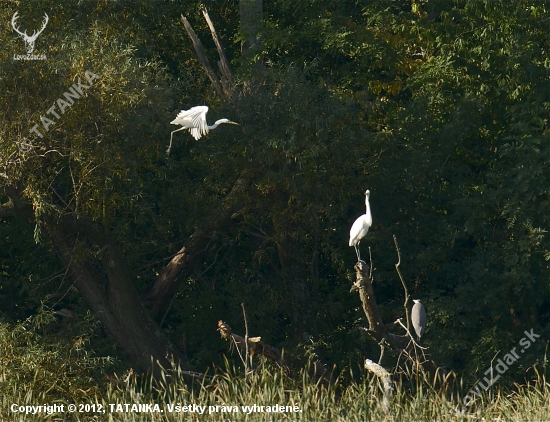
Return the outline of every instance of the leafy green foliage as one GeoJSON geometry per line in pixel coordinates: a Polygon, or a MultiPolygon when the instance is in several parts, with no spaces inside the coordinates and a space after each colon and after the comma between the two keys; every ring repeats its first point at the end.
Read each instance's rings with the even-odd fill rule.
{"type": "Polygon", "coordinates": [[[0,414],[6,416],[12,402],[23,406],[58,402],[76,403],[83,402],[97,394],[105,387],[101,384],[102,372],[113,365],[112,359],[104,357],[94,357],[89,348],[90,333],[76,335],[68,340],[55,334],[55,328],[60,325],[53,313],[40,309],[36,315],[14,325],[0,323],[0,387],[2,394],[0,414]]]}
{"type": "MultiPolygon", "coordinates": [[[[531,327],[542,337],[532,352],[506,375],[514,378],[543,354],[549,326],[549,179],[548,8],[543,1],[391,1],[281,0],[266,4],[260,70],[240,63],[237,2],[205,2],[239,78],[236,98],[224,103],[213,93],[179,21],[181,12],[191,20],[212,61],[215,52],[196,2],[141,2],[130,8],[123,2],[41,2],[54,17],[37,45],[53,59],[29,64],[11,60],[10,53],[22,49],[22,41],[11,34],[1,33],[0,96],[5,107],[0,111],[0,152],[3,180],[23,179],[36,216],[67,214],[100,222],[123,250],[137,289],[145,298],[166,262],[198,228],[208,227],[237,180],[247,180],[239,223],[213,234],[204,256],[181,286],[161,324],[199,368],[222,361],[226,346],[215,333],[216,320],[225,319],[240,333],[244,332],[240,304],[245,303],[252,333],[277,347],[295,348],[300,342],[313,340],[330,363],[353,366],[366,355],[377,356],[378,347],[357,334],[365,322],[356,297],[348,294],[355,254],[347,245],[348,227],[363,210],[363,191],[370,188],[374,225],[361,246],[372,250],[376,296],[387,324],[402,316],[403,291],[394,269],[397,258],[392,237],[395,233],[401,249],[402,267],[412,296],[421,298],[428,308],[428,330],[424,338],[437,362],[475,377],[489,365],[496,351],[510,350],[531,327]],[[36,145],[36,157],[20,154],[14,142],[28,137],[29,129],[87,69],[100,77],[36,145]],[[202,103],[210,105],[209,122],[225,116],[240,123],[240,127],[222,126],[198,142],[178,131],[171,157],[164,156],[175,112],[202,103]]],[[[27,316],[52,286],[38,281],[62,271],[39,227],[5,219],[0,225],[1,302],[16,302],[20,310],[5,308],[10,320],[27,316]]],[[[40,19],[42,11],[9,1],[0,16],[7,23],[18,6],[19,14],[40,19]]],[[[85,260],[98,251],[75,249],[75,259],[85,260]]]]}

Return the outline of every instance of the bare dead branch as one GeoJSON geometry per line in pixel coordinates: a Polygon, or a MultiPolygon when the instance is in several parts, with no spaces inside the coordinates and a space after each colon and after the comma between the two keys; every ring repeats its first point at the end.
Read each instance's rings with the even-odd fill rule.
{"type": "Polygon", "coordinates": [[[251,357],[255,354],[259,354],[280,364],[285,365],[285,364],[280,351],[276,348],[261,341],[261,337],[248,338],[246,341],[243,337],[233,333],[231,328],[228,324],[221,320],[218,320],[218,330],[222,338],[228,340],[232,340],[238,348],[244,351],[248,348],[251,357]]]}
{"type": "Polygon", "coordinates": [[[407,287],[400,270],[401,259],[400,250],[398,246],[397,240],[394,234],[393,237],[397,252],[398,256],[398,262],[395,266],[397,272],[402,283],[404,290],[405,295],[404,308],[407,324],[406,323],[407,332],[409,332],[410,326],[410,317],[408,308],[409,296],[407,287]]]}
{"type": "Polygon", "coordinates": [[[369,335],[372,338],[379,344],[383,339],[393,348],[398,350],[407,347],[409,337],[396,335],[387,331],[386,327],[383,322],[381,317],[375,297],[372,285],[372,280],[369,275],[369,265],[360,260],[354,267],[356,271],[356,280],[351,287],[350,292],[358,291],[362,305],[363,310],[369,323],[369,327],[364,329],[369,335]]]}
{"type": "MultiPolygon", "coordinates": [[[[441,379],[441,375],[437,378],[442,371],[431,358],[427,348],[417,344],[410,331],[409,326],[405,327],[399,318],[393,325],[400,325],[408,335],[397,335],[388,331],[388,327],[384,325],[375,297],[372,284],[371,272],[368,265],[364,261],[359,261],[354,267],[356,274],[356,281],[352,284],[350,292],[358,291],[364,313],[365,313],[369,325],[368,328],[361,328],[374,340],[379,344],[381,351],[378,364],[373,365],[381,366],[386,345],[400,352],[394,373],[400,369],[400,361],[402,356],[406,357],[408,365],[404,367],[409,369],[409,374],[411,366],[415,367],[415,372],[429,375],[432,379],[436,380],[441,379]]],[[[394,240],[398,255],[398,262],[395,266],[405,290],[405,298],[409,297],[407,288],[399,268],[401,261],[400,252],[395,235],[394,240]]],[[[404,306],[407,317],[407,321],[409,321],[409,314],[406,301],[404,306]]]]}
{"type": "Polygon", "coordinates": [[[371,249],[369,245],[369,255],[370,269],[369,276],[371,279],[372,281],[372,273],[373,269],[372,258],[371,249]]]}
{"type": "Polygon", "coordinates": [[[240,303],[243,311],[243,317],[245,325],[245,363],[244,361],[245,367],[245,376],[249,373],[248,367],[248,363],[250,358],[249,349],[249,336],[248,325],[244,303],[240,303]]]}
{"type": "Polygon", "coordinates": [[[390,374],[385,368],[369,359],[366,359],[364,366],[368,371],[372,373],[379,378],[382,383],[384,390],[383,400],[382,405],[384,411],[387,412],[389,409],[390,398],[394,392],[393,382],[390,374]]]}
{"type": "Polygon", "coordinates": [[[226,56],[220,40],[217,35],[214,25],[209,16],[206,7],[202,7],[201,10],[208,25],[210,30],[219,55],[220,59],[217,64],[220,71],[222,75],[221,82],[224,92],[227,98],[231,98],[235,86],[235,82],[231,68],[226,56]]]}
{"type": "Polygon", "coordinates": [[[403,325],[400,318],[395,321],[395,324],[399,324],[406,332],[411,341],[414,346],[419,348],[423,350],[427,350],[428,348],[420,346],[414,339],[408,328],[403,325]]]}
{"type": "Polygon", "coordinates": [[[219,82],[217,77],[213,70],[207,57],[203,46],[199,38],[194,31],[192,27],[186,18],[181,14],[181,19],[188,34],[191,39],[194,48],[199,60],[207,74],[213,86],[220,96],[224,96],[225,94],[223,89],[219,82]]]}
{"type": "Polygon", "coordinates": [[[380,354],[379,358],[378,363],[380,366],[382,363],[383,358],[385,350],[385,341],[384,339],[379,343],[380,349],[380,354]]]}

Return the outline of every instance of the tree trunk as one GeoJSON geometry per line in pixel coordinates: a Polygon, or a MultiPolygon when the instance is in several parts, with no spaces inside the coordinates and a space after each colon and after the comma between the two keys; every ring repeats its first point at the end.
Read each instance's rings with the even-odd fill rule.
{"type": "Polygon", "coordinates": [[[307,328],[313,326],[311,294],[307,282],[307,272],[308,268],[306,264],[299,261],[295,258],[302,255],[295,250],[297,246],[288,233],[292,232],[291,222],[282,220],[281,216],[274,216],[273,220],[278,253],[286,295],[288,299],[287,304],[292,323],[292,334],[295,341],[299,342],[303,341],[303,335],[307,328]]]}
{"type": "Polygon", "coordinates": [[[187,362],[145,310],[135,289],[123,256],[115,242],[107,235],[103,226],[85,219],[68,215],[35,217],[32,206],[23,198],[23,184],[13,186],[5,185],[0,188],[9,199],[7,203],[0,204],[0,218],[12,217],[24,219],[39,224],[50,239],[62,265],[69,269],[75,287],[79,292],[91,310],[138,369],[144,371],[151,369],[158,374],[158,366],[150,364],[158,362],[168,368],[172,357],[184,367],[189,366],[187,362]],[[99,248],[99,252],[93,252],[93,248],[99,248]]]}
{"type": "Polygon", "coordinates": [[[102,233],[102,227],[93,223],[66,217],[58,221],[48,218],[42,221],[61,262],[68,267],[75,286],[91,310],[98,318],[135,365],[141,370],[153,369],[155,373],[157,369],[154,365],[151,369],[151,359],[167,367],[172,357],[184,367],[189,365],[180,353],[152,319],[144,308],[133,285],[131,277],[117,245],[102,233]],[[84,246],[91,241],[100,248],[100,252],[94,253],[84,246]],[[75,259],[75,252],[79,248],[79,257],[75,259]],[[91,255],[100,255],[97,259],[91,255]],[[88,255],[82,259],[82,254],[88,255]]]}
{"type": "Polygon", "coordinates": [[[241,50],[242,56],[245,58],[250,59],[258,48],[260,44],[258,34],[263,27],[263,0],[240,0],[240,27],[241,35],[244,39],[241,50]]]}

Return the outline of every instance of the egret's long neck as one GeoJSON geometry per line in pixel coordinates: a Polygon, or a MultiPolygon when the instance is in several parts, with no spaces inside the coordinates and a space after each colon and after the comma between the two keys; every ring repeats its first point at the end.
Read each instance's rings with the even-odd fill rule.
{"type": "Polygon", "coordinates": [[[222,119],[221,120],[217,120],[213,125],[209,125],[208,128],[210,130],[214,129],[220,125],[221,124],[226,122],[222,119]]]}
{"type": "Polygon", "coordinates": [[[372,225],[372,219],[370,207],[369,200],[368,196],[367,196],[365,201],[366,209],[366,214],[367,218],[371,223],[372,225]]]}

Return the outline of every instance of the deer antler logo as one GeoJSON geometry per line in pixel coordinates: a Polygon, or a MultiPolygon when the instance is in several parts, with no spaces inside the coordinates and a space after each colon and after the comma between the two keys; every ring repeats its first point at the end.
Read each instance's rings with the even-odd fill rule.
{"type": "Polygon", "coordinates": [[[27,35],[26,31],[22,33],[16,26],[16,20],[19,18],[17,10],[13,16],[11,22],[13,28],[18,34],[22,36],[26,44],[27,53],[32,54],[35,46],[35,42],[38,37],[43,31],[48,23],[49,19],[48,15],[45,12],[45,17],[43,25],[40,30],[35,30],[31,36],[27,35]]]}

